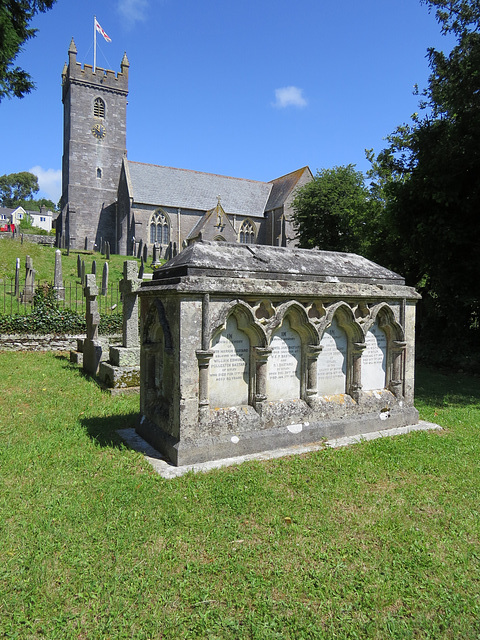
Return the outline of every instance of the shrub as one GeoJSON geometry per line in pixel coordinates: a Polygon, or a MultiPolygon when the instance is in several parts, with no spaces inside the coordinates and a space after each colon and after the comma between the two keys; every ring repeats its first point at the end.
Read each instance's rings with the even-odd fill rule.
{"type": "MultiPolygon", "coordinates": [[[[43,285],[37,289],[33,301],[33,311],[26,315],[17,314],[11,315],[0,315],[0,333],[11,333],[54,334],[58,335],[84,333],[86,332],[86,323],[84,315],[75,311],[60,306],[52,285],[43,285]]],[[[99,326],[99,334],[105,334],[116,333],[122,330],[122,314],[117,314],[102,315],[99,326]]]]}

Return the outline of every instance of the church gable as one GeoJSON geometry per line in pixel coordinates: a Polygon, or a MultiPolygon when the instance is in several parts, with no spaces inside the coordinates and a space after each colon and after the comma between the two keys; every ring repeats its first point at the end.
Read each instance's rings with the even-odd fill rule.
{"type": "Polygon", "coordinates": [[[237,234],[229,218],[225,212],[221,204],[219,199],[216,207],[206,212],[202,219],[195,226],[187,237],[188,245],[195,241],[206,240],[211,240],[233,242],[237,242],[237,234]]]}

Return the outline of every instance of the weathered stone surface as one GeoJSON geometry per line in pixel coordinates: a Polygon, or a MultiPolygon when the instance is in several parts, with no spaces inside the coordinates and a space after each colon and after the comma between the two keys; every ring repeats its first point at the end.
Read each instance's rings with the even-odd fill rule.
{"type": "Polygon", "coordinates": [[[413,405],[413,381],[415,304],[419,297],[413,289],[405,286],[403,277],[355,255],[326,252],[221,243],[200,242],[190,246],[156,271],[152,282],[144,282],[138,291],[141,303],[141,385],[139,434],[179,465],[368,432],[415,423],[419,417],[413,405]]]}

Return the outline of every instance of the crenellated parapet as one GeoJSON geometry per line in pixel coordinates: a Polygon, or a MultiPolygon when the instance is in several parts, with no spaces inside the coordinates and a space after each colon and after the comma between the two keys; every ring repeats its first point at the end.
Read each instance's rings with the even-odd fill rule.
{"type": "Polygon", "coordinates": [[[85,64],[83,65],[76,60],[77,50],[73,38],[68,51],[68,64],[65,63],[62,73],[62,79],[63,91],[66,91],[68,84],[72,84],[76,83],[92,87],[97,87],[103,90],[108,90],[124,94],[128,94],[128,81],[129,61],[125,52],[121,62],[121,71],[117,73],[112,70],[102,68],[97,66],[93,71],[93,65],[85,64]]]}

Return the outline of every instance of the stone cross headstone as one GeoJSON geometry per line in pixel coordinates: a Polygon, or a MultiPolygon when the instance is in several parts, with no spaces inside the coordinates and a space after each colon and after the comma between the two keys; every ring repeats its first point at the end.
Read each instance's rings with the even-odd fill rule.
{"type": "Polygon", "coordinates": [[[20,268],[20,258],[16,258],[15,282],[15,297],[18,297],[20,292],[19,291],[20,268]]]}
{"type": "Polygon", "coordinates": [[[61,252],[58,248],[55,253],[55,260],[54,283],[54,289],[56,296],[58,300],[65,300],[65,289],[63,284],[62,269],[61,252]]]}
{"type": "Polygon", "coordinates": [[[80,254],[77,254],[77,274],[78,278],[81,278],[82,276],[82,265],[81,263],[80,254]]]}
{"type": "Polygon", "coordinates": [[[140,285],[140,281],[138,277],[138,267],[136,261],[124,261],[123,278],[120,282],[119,287],[123,297],[123,319],[122,334],[124,347],[139,347],[138,315],[138,302],[136,292],[140,285]]]}
{"type": "Polygon", "coordinates": [[[106,297],[108,290],[108,284],[109,266],[107,262],[105,262],[103,268],[102,277],[101,294],[106,297]]]}
{"type": "Polygon", "coordinates": [[[147,263],[148,257],[148,246],[145,242],[145,244],[143,248],[143,262],[146,263],[147,263]]]}
{"type": "Polygon", "coordinates": [[[25,286],[22,298],[22,302],[29,302],[33,299],[35,286],[35,272],[33,268],[33,262],[31,257],[28,254],[26,257],[26,267],[25,282],[25,286]]]}
{"type": "Polygon", "coordinates": [[[86,300],[86,314],[87,336],[83,343],[83,369],[93,375],[97,374],[99,367],[102,353],[102,349],[98,339],[98,328],[100,320],[100,315],[98,311],[98,304],[97,300],[98,292],[98,288],[96,284],[96,279],[94,274],[86,274],[85,279],[84,293],[86,300]]]}

